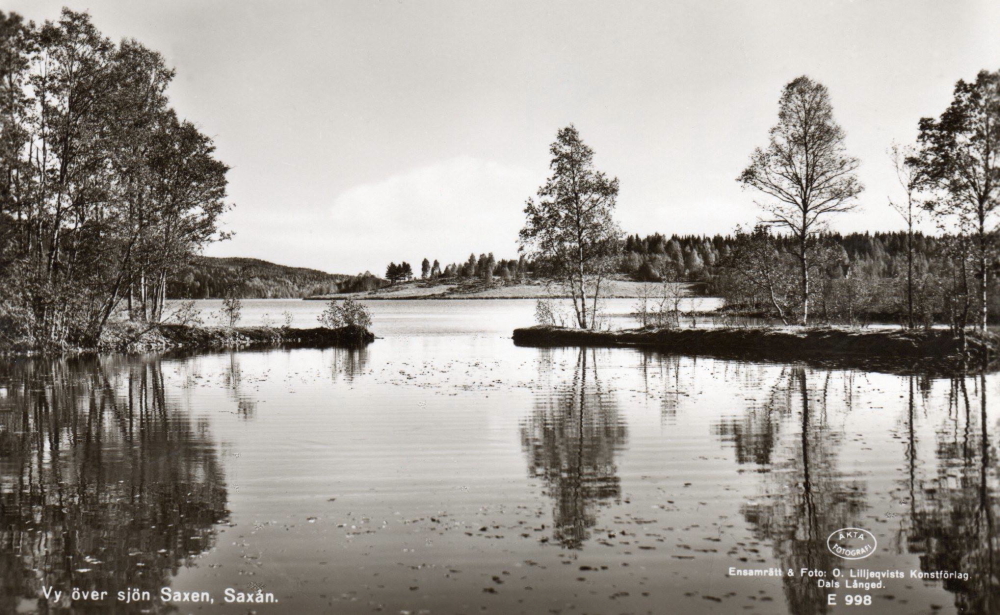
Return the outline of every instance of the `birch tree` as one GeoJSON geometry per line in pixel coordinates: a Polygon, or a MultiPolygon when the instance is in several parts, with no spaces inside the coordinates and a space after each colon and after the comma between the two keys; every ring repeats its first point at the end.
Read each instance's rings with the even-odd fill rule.
{"type": "Polygon", "coordinates": [[[827,88],[804,75],[786,84],[779,102],[778,123],[769,131],[769,145],[754,151],[747,167],[737,179],[746,188],[753,188],[765,197],[758,204],[771,216],[769,223],[792,234],[796,241],[795,255],[798,262],[801,311],[801,324],[808,324],[810,295],[811,243],[823,228],[828,215],[850,211],[856,207],[856,198],[864,189],[855,174],[860,162],[846,153],[844,130],[833,120],[833,110],[827,88]]]}
{"type": "Polygon", "coordinates": [[[907,327],[914,328],[914,300],[913,261],[914,251],[913,247],[915,228],[920,219],[921,205],[917,197],[919,178],[917,170],[906,161],[912,158],[915,152],[912,148],[904,147],[894,144],[888,152],[899,182],[905,195],[905,200],[901,201],[889,200],[890,205],[903,219],[907,226],[906,256],[907,260],[907,327]]]}
{"type": "Polygon", "coordinates": [[[926,204],[939,220],[949,226],[948,230],[974,238],[979,311],[978,326],[985,331],[988,317],[988,273],[994,259],[995,214],[1000,203],[1000,72],[981,71],[974,82],[958,81],[951,104],[938,119],[924,118],[919,122],[918,153],[909,160],[919,172],[920,185],[934,196],[926,204]]]}
{"type": "Polygon", "coordinates": [[[542,267],[545,273],[564,283],[572,299],[577,326],[584,329],[596,328],[602,282],[613,269],[613,260],[620,250],[623,234],[613,218],[620,182],[593,168],[594,151],[583,142],[576,128],[571,125],[558,131],[556,141],[550,146],[552,174],[537,193],[537,200],[529,198],[525,208],[526,222],[520,233],[520,250],[542,267]]]}
{"type": "Polygon", "coordinates": [[[95,28],[88,14],[64,9],[57,21],[34,24],[0,10],[0,338],[55,349],[67,343],[90,345],[97,343],[109,318],[127,302],[131,319],[156,322],[162,317],[167,277],[207,243],[227,236],[219,227],[219,218],[225,210],[226,166],[216,159],[213,142],[172,110],[165,92],[174,74],[158,54],[129,39],[115,45],[95,28]]]}

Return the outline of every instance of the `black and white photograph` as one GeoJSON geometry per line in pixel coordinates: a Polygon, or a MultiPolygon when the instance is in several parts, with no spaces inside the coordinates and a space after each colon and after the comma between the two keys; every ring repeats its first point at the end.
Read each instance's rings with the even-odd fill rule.
{"type": "Polygon", "coordinates": [[[981,0],[0,0],[0,614],[640,615],[1000,614],[1000,2],[981,0]]]}

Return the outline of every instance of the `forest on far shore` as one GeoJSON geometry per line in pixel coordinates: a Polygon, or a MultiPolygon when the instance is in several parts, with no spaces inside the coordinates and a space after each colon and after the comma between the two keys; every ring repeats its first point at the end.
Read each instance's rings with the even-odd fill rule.
{"type": "Polygon", "coordinates": [[[299,298],[340,292],[340,284],[353,276],[326,273],[315,269],[285,266],[258,259],[233,257],[227,258],[196,256],[178,268],[171,276],[167,284],[167,296],[172,299],[214,299],[233,296],[245,299],[274,298],[299,298]]]}
{"type": "MultiPolygon", "coordinates": [[[[314,269],[283,266],[258,259],[197,257],[177,271],[168,282],[168,297],[176,299],[198,299],[234,296],[241,298],[295,298],[372,290],[411,279],[457,282],[475,278],[492,285],[514,284],[536,278],[537,265],[525,259],[495,259],[489,254],[464,263],[413,271],[410,276],[391,280],[367,272],[355,276],[327,273],[314,269]]],[[[698,283],[696,288],[708,295],[725,296],[731,280],[728,264],[737,247],[738,238],[733,235],[683,236],[656,233],[643,237],[637,234],[627,236],[617,268],[620,277],[640,281],[654,282],[669,281],[698,283]]],[[[905,278],[907,265],[906,231],[869,233],[825,234],[824,241],[838,248],[827,273],[833,279],[849,279],[867,289],[867,307],[883,313],[892,311],[891,306],[877,304],[901,299],[899,290],[886,296],[880,292],[905,278]]],[[[937,264],[944,260],[947,239],[939,236],[916,233],[914,237],[914,278],[928,280],[941,273],[937,264]]]]}

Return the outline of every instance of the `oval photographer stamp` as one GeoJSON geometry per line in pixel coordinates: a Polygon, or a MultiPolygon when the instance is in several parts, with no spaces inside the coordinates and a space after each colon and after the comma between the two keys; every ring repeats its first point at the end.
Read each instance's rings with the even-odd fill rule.
{"type": "Polygon", "coordinates": [[[860,560],[868,557],[877,549],[877,540],[871,532],[858,528],[841,528],[831,533],[827,540],[827,547],[830,552],[838,557],[848,560],[860,560]]]}

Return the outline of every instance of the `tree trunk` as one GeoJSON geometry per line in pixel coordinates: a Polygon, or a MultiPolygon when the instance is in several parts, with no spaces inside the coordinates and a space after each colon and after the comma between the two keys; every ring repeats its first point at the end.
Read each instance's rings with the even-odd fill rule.
{"type": "Polygon", "coordinates": [[[912,329],[914,327],[913,314],[913,231],[912,208],[912,203],[911,208],[910,217],[908,221],[907,252],[907,287],[908,309],[908,328],[912,329]]]}
{"type": "Polygon", "coordinates": [[[157,308],[156,322],[160,322],[162,319],[165,304],[166,286],[166,273],[164,270],[160,275],[160,287],[159,304],[157,308]]]}
{"type": "Polygon", "coordinates": [[[586,294],[583,255],[583,247],[581,242],[579,250],[579,255],[578,270],[580,289],[580,306],[578,322],[582,329],[588,329],[587,310],[586,302],[587,298],[586,294]]]}
{"type": "Polygon", "coordinates": [[[985,224],[985,218],[981,215],[979,221],[979,276],[981,307],[980,329],[985,332],[987,325],[988,318],[987,275],[987,252],[985,224]]]}
{"type": "Polygon", "coordinates": [[[600,272],[595,279],[595,291],[593,299],[593,303],[591,313],[591,328],[596,329],[596,320],[598,312],[598,300],[600,295],[601,277],[600,272]]]}
{"type": "Polygon", "coordinates": [[[800,236],[800,259],[802,283],[802,317],[801,324],[805,327],[808,323],[809,301],[809,275],[806,248],[807,236],[804,231],[800,236]]]}

